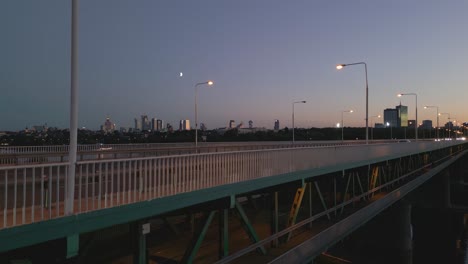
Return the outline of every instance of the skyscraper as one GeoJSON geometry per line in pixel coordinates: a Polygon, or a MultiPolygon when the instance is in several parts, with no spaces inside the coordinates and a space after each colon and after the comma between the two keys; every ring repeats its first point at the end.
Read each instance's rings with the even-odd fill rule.
{"type": "Polygon", "coordinates": [[[397,109],[394,109],[388,108],[384,110],[384,125],[387,126],[393,127],[397,127],[398,121],[398,113],[397,109]]]}
{"type": "Polygon", "coordinates": [[[156,118],[152,118],[151,121],[151,131],[157,131],[157,120],[156,118]]]}
{"type": "Polygon", "coordinates": [[[151,123],[147,115],[141,115],[141,129],[144,130],[151,130],[151,123]]]}
{"type": "Polygon", "coordinates": [[[137,118],[135,118],[134,121],[134,126],[135,130],[141,130],[142,128],[141,121],[137,118]]]}
{"type": "Polygon", "coordinates": [[[278,131],[280,126],[279,120],[275,120],[274,125],[274,130],[278,131]]]}
{"type": "Polygon", "coordinates": [[[180,131],[185,130],[189,130],[191,129],[190,124],[190,120],[186,119],[188,120],[180,120],[179,127],[179,129],[180,131]]]}
{"type": "Polygon", "coordinates": [[[102,127],[102,131],[104,131],[106,133],[110,133],[114,131],[115,129],[115,124],[113,123],[112,122],[109,117],[107,117],[105,122],[103,126],[102,127]]]}
{"type": "Polygon", "coordinates": [[[163,120],[159,119],[157,119],[157,131],[162,131],[163,129],[163,120]]]}
{"type": "Polygon", "coordinates": [[[400,105],[396,106],[396,109],[398,113],[398,122],[397,127],[407,127],[408,125],[408,107],[406,106],[401,105],[401,102],[400,105]]]}

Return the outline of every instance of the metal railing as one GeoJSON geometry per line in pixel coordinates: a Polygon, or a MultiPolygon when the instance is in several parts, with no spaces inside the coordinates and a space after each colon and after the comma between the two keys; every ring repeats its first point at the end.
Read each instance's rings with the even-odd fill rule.
{"type": "MultiPolygon", "coordinates": [[[[176,155],[202,153],[256,150],[269,149],[311,147],[340,146],[357,145],[366,143],[362,141],[300,141],[292,145],[291,142],[262,142],[214,143],[203,143],[196,149],[192,143],[156,144],[131,144],[91,145],[79,145],[77,160],[82,161],[88,160],[117,159],[124,159],[140,157],[176,155]]],[[[68,145],[61,146],[8,147],[0,148],[0,166],[11,165],[42,164],[47,163],[55,163],[68,161],[68,145]]],[[[376,141],[372,143],[393,143],[396,141],[376,141]]]]}
{"type": "MultiPolygon", "coordinates": [[[[189,142],[186,143],[150,143],[128,144],[94,144],[78,145],[78,151],[93,151],[103,149],[126,150],[152,149],[165,148],[193,148],[195,143],[189,142]]],[[[260,148],[263,147],[278,148],[287,146],[288,147],[292,147],[292,142],[288,141],[264,141],[266,142],[257,141],[255,142],[203,142],[199,143],[199,148],[233,147],[256,147],[260,148]]],[[[0,154],[40,153],[44,153],[69,152],[69,145],[51,145],[49,146],[14,146],[0,147],[0,154]]],[[[342,145],[346,145],[365,144],[365,142],[361,140],[351,141],[296,141],[294,146],[319,146],[342,145]]],[[[377,142],[387,142],[383,140],[374,141],[377,142]]]]}
{"type": "MultiPolygon", "coordinates": [[[[77,163],[75,187],[74,212],[75,214],[154,199],[217,186],[288,173],[367,161],[382,158],[391,159],[465,143],[453,141],[454,142],[417,142],[409,144],[384,144],[332,147],[313,147],[209,153],[98,161],[82,161],[77,163]]],[[[65,187],[67,183],[67,163],[62,163],[38,165],[10,166],[0,167],[0,194],[1,200],[0,229],[64,216],[64,200],[67,195],[65,187]]]]}

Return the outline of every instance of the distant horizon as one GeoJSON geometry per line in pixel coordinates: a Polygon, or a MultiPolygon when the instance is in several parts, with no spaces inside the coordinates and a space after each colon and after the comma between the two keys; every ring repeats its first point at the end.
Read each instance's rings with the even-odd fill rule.
{"type": "MultiPolygon", "coordinates": [[[[101,0],[80,2],[78,24],[78,126],[98,129],[108,114],[118,126],[133,127],[132,119],[143,114],[165,120],[175,126],[182,119],[194,120],[195,85],[210,80],[215,84],[197,86],[198,120],[209,128],[222,127],[231,119],[237,122],[253,120],[257,127],[272,127],[275,119],[280,120],[282,126],[291,127],[293,102],[306,100],[305,104],[295,105],[295,123],[297,127],[332,127],[341,120],[341,111],[353,109],[353,114],[345,115],[344,126],[365,127],[366,110],[366,76],[368,80],[368,117],[382,115],[384,108],[393,108],[401,103],[408,107],[408,119],[415,119],[415,96],[396,97],[398,93],[417,94],[418,120],[436,120],[436,109],[424,109],[425,105],[438,106],[441,113],[450,113],[452,120],[468,121],[466,90],[468,82],[463,58],[467,55],[468,37],[465,27],[468,23],[468,1],[441,2],[436,0],[354,1],[302,1],[289,3],[279,0],[235,1],[153,1],[101,0]],[[349,65],[338,71],[335,65],[366,62],[367,76],[363,65],[349,65]]],[[[15,131],[45,123],[54,127],[68,128],[70,112],[70,65],[71,1],[51,0],[0,1],[0,30],[3,34],[0,61],[0,131],[15,131]]],[[[440,125],[448,119],[440,117],[440,125]]]]}

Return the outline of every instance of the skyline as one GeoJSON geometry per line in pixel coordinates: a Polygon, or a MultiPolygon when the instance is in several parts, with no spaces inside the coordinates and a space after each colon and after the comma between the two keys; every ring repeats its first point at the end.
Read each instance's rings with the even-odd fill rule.
{"type": "MultiPolygon", "coordinates": [[[[146,112],[149,116],[169,120],[194,119],[194,84],[210,80],[215,81],[213,87],[200,87],[198,93],[199,121],[213,128],[226,126],[226,120],[253,121],[256,126],[273,126],[274,120],[279,119],[282,127],[291,125],[291,102],[306,99],[306,104],[295,109],[295,127],[334,127],[340,120],[341,110],[354,109],[354,114],[346,117],[347,126],[365,127],[365,80],[363,67],[350,67],[337,72],[335,65],[342,63],[366,62],[368,66],[369,94],[369,116],[382,115],[384,109],[396,106],[401,102],[408,107],[408,119],[414,119],[414,99],[410,97],[397,98],[398,93],[418,93],[418,121],[437,119],[434,109],[423,109],[424,105],[435,105],[459,122],[466,122],[468,118],[462,97],[468,78],[463,72],[465,48],[468,40],[463,27],[468,21],[464,14],[468,4],[462,1],[443,3],[436,1],[398,1],[377,3],[369,1],[313,3],[305,1],[288,4],[278,1],[201,2],[175,1],[170,3],[150,1],[80,1],[79,34],[79,126],[97,130],[107,114],[115,120],[129,120],[117,126],[132,127],[132,119],[146,112]]],[[[0,4],[0,29],[4,34],[5,44],[0,49],[0,82],[3,94],[0,98],[0,130],[20,130],[29,125],[46,124],[63,128],[69,128],[70,60],[69,62],[71,1],[7,1],[0,4]]]]}

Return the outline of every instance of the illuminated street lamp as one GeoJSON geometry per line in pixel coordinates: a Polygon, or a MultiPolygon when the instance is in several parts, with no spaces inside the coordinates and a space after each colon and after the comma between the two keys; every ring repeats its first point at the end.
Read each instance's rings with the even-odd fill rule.
{"type": "Polygon", "coordinates": [[[364,62],[358,62],[356,63],[342,64],[338,64],[336,67],[337,70],[340,70],[347,66],[357,65],[359,64],[363,64],[365,68],[366,87],[366,114],[365,118],[366,124],[366,144],[368,144],[368,87],[367,68],[367,64],[364,62]]]}
{"type": "Polygon", "coordinates": [[[342,134],[342,141],[344,141],[344,124],[343,117],[343,113],[353,113],[353,110],[343,110],[345,111],[341,111],[341,118],[342,134]]]}
{"type": "Polygon", "coordinates": [[[391,131],[390,135],[390,139],[394,138],[393,137],[392,134],[392,127],[390,123],[388,122],[386,122],[386,126],[389,127],[390,127],[390,133],[391,131]]]}
{"type": "Polygon", "coordinates": [[[206,85],[210,86],[214,84],[213,81],[210,80],[208,81],[195,84],[195,147],[199,146],[198,145],[198,110],[197,110],[198,86],[202,85],[206,85]]]}
{"type": "Polygon", "coordinates": [[[439,110],[438,106],[424,106],[424,109],[432,108],[436,108],[437,112],[437,123],[436,132],[437,136],[436,134],[437,139],[439,139],[439,110]]]}
{"type": "Polygon", "coordinates": [[[295,137],[294,128],[295,126],[294,121],[294,105],[298,103],[306,103],[306,101],[295,101],[297,102],[293,102],[292,105],[292,124],[293,128],[292,126],[293,130],[292,132],[293,136],[293,145],[295,141],[295,137]]]}
{"type": "Polygon", "coordinates": [[[415,106],[416,113],[415,122],[415,139],[417,142],[418,138],[418,117],[417,98],[417,94],[415,93],[401,93],[396,96],[401,97],[405,95],[414,95],[416,99],[415,106]]]}
{"type": "Polygon", "coordinates": [[[371,132],[371,140],[373,140],[373,129],[375,125],[376,124],[372,122],[374,117],[376,118],[380,118],[381,116],[382,115],[378,115],[374,116],[371,116],[371,125],[372,123],[371,132]]]}

